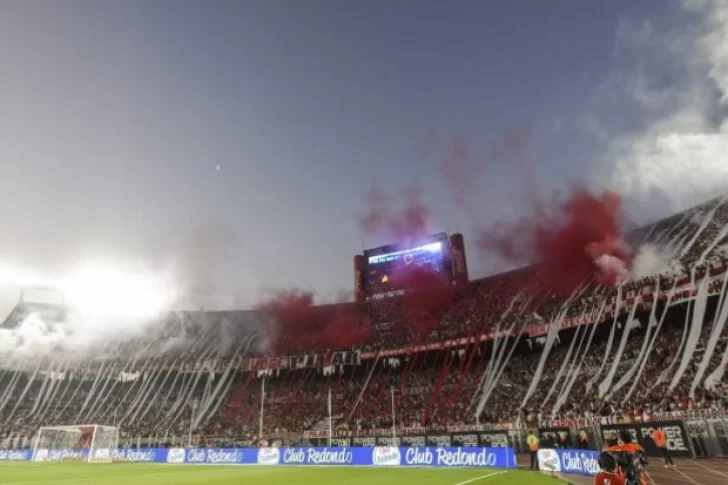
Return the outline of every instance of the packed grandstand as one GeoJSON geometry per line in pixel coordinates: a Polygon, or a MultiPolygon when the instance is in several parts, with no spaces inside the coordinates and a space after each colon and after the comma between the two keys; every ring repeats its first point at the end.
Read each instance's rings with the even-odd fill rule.
{"type": "MultiPolygon", "coordinates": [[[[315,308],[322,315],[338,312],[367,317],[374,330],[355,346],[323,347],[312,339],[308,348],[283,347],[283,353],[273,354],[260,323],[265,319],[259,310],[231,312],[170,312],[152,334],[79,360],[61,347],[43,356],[3,354],[0,376],[0,448],[30,447],[38,427],[48,424],[104,423],[121,427],[121,445],[156,446],[247,444],[267,440],[296,443],[329,436],[329,427],[337,438],[415,433],[490,430],[521,430],[575,423],[585,426],[593,420],[641,421],[684,413],[720,413],[726,403],[724,370],[728,359],[725,294],[728,271],[728,200],[720,198],[633,232],[628,236],[633,244],[671,248],[671,263],[658,274],[644,275],[616,288],[588,285],[566,298],[544,294],[535,305],[517,296],[539,272],[537,266],[476,280],[457,290],[429,333],[415,336],[399,330],[403,320],[429,317],[408,314],[397,297],[315,308]]],[[[21,302],[0,326],[5,338],[19,338],[12,331],[39,312],[62,321],[64,309],[39,307],[21,302]]]]}

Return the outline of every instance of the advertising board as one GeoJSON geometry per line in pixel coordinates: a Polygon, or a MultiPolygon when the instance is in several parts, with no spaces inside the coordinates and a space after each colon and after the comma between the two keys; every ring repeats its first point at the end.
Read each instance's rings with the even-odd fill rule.
{"type": "Polygon", "coordinates": [[[0,461],[27,461],[31,460],[32,456],[32,450],[0,450],[0,461]]]}
{"type": "Polygon", "coordinates": [[[673,457],[693,458],[693,454],[688,433],[682,421],[664,421],[653,423],[644,423],[612,424],[600,426],[602,435],[605,437],[611,433],[615,433],[619,437],[619,433],[625,430],[629,431],[633,438],[644,448],[647,455],[651,457],[661,457],[662,455],[652,439],[652,433],[657,427],[661,427],[667,438],[667,447],[673,457]]]}
{"type": "Polygon", "coordinates": [[[257,464],[259,449],[229,448],[220,448],[210,449],[195,448],[186,450],[185,463],[190,464],[232,465],[239,464],[257,464]]]}
{"type": "MultiPolygon", "coordinates": [[[[516,468],[515,451],[511,448],[453,447],[416,447],[372,446],[374,447],[336,448],[228,448],[213,449],[193,448],[153,449],[149,448],[139,449],[123,448],[115,450],[101,449],[95,451],[105,456],[110,455],[113,461],[202,465],[262,465],[271,466],[300,465],[404,467],[469,467],[516,468]]],[[[13,450],[0,452],[0,461],[44,461],[83,460],[88,458],[88,450],[55,450],[39,449],[34,453],[28,450],[13,450]]]]}
{"type": "Polygon", "coordinates": [[[538,456],[539,470],[543,473],[550,473],[554,472],[590,476],[594,476],[599,472],[598,459],[600,452],[587,450],[565,450],[557,449],[543,448],[538,450],[538,456]]]}

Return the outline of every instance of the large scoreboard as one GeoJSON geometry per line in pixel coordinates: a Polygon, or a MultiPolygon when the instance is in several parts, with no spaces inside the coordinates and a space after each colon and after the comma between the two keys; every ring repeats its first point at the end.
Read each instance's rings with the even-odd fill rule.
{"type": "Polygon", "coordinates": [[[454,284],[462,284],[468,281],[467,267],[465,256],[463,237],[459,234],[448,235],[443,232],[431,236],[403,243],[396,243],[367,250],[354,258],[355,281],[355,291],[359,300],[388,294],[402,290],[403,274],[407,271],[415,268],[420,270],[431,271],[444,276],[454,284]]]}

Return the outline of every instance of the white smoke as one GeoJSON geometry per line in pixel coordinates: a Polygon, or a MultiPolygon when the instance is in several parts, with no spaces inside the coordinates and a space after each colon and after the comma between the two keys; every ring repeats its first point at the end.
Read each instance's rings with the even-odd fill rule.
{"type": "Polygon", "coordinates": [[[674,250],[665,246],[661,246],[656,244],[647,243],[640,246],[638,252],[632,261],[631,270],[631,275],[634,280],[645,277],[654,276],[660,274],[667,276],[676,276],[682,274],[682,266],[676,259],[674,250]]]}
{"type": "Polygon", "coordinates": [[[627,94],[633,105],[641,108],[646,121],[641,128],[618,136],[611,141],[604,164],[612,186],[629,198],[664,214],[668,210],[683,209],[725,192],[728,184],[728,3],[722,0],[683,0],[681,14],[689,18],[682,29],[661,33],[648,21],[634,25],[624,21],[618,33],[617,56],[628,57],[636,52],[638,57],[637,68],[616,73],[611,88],[618,85],[622,95],[627,94]],[[658,197],[672,205],[656,207],[658,197]],[[665,79],[672,81],[666,88],[665,79]]]}
{"type": "Polygon", "coordinates": [[[41,358],[72,355],[79,358],[98,357],[110,347],[141,337],[153,322],[119,317],[92,317],[79,313],[71,312],[61,319],[57,319],[39,312],[31,312],[13,328],[0,329],[0,360],[13,358],[34,361],[41,358]]]}
{"type": "Polygon", "coordinates": [[[30,313],[16,328],[8,329],[0,329],[0,360],[7,358],[33,359],[47,356],[67,339],[66,329],[56,322],[49,322],[37,313],[30,313]]]}
{"type": "Polygon", "coordinates": [[[160,332],[161,319],[177,297],[173,274],[167,271],[149,271],[138,267],[97,264],[81,265],[75,270],[63,275],[48,275],[16,269],[7,265],[0,265],[0,282],[28,289],[22,292],[32,294],[34,287],[46,287],[45,293],[57,296],[43,301],[21,301],[17,309],[0,323],[0,362],[7,359],[19,359],[34,361],[41,358],[61,355],[81,358],[102,356],[112,348],[141,337],[150,337],[160,332]]]}
{"type": "Polygon", "coordinates": [[[618,282],[624,281],[628,277],[629,273],[625,266],[624,261],[615,256],[604,254],[595,259],[594,262],[600,270],[602,274],[611,276],[618,282]]]}

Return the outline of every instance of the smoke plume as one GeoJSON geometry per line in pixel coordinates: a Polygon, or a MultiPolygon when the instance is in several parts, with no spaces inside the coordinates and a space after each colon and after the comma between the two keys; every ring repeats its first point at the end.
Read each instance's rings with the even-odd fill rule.
{"type": "Polygon", "coordinates": [[[369,235],[385,236],[394,241],[400,241],[426,236],[430,230],[430,223],[431,213],[422,200],[421,190],[417,186],[413,185],[404,189],[402,195],[406,204],[399,209],[392,206],[386,193],[378,188],[372,187],[366,198],[367,209],[359,219],[359,225],[363,232],[369,235]]]}
{"type": "Polygon", "coordinates": [[[538,274],[538,285],[540,290],[550,290],[560,294],[568,295],[581,285],[592,280],[604,285],[614,285],[620,282],[627,276],[630,256],[630,251],[622,235],[621,218],[621,197],[610,191],[596,196],[581,186],[576,186],[564,197],[557,194],[549,201],[541,201],[534,203],[531,213],[514,222],[501,222],[482,232],[479,242],[481,248],[511,262],[521,264],[539,263],[538,274]]]}
{"type": "Polygon", "coordinates": [[[261,342],[265,343],[259,350],[268,353],[301,352],[350,347],[365,344],[372,336],[372,327],[367,318],[359,313],[357,305],[337,305],[315,306],[313,293],[297,290],[279,291],[256,307],[263,319],[260,332],[261,342]]]}

